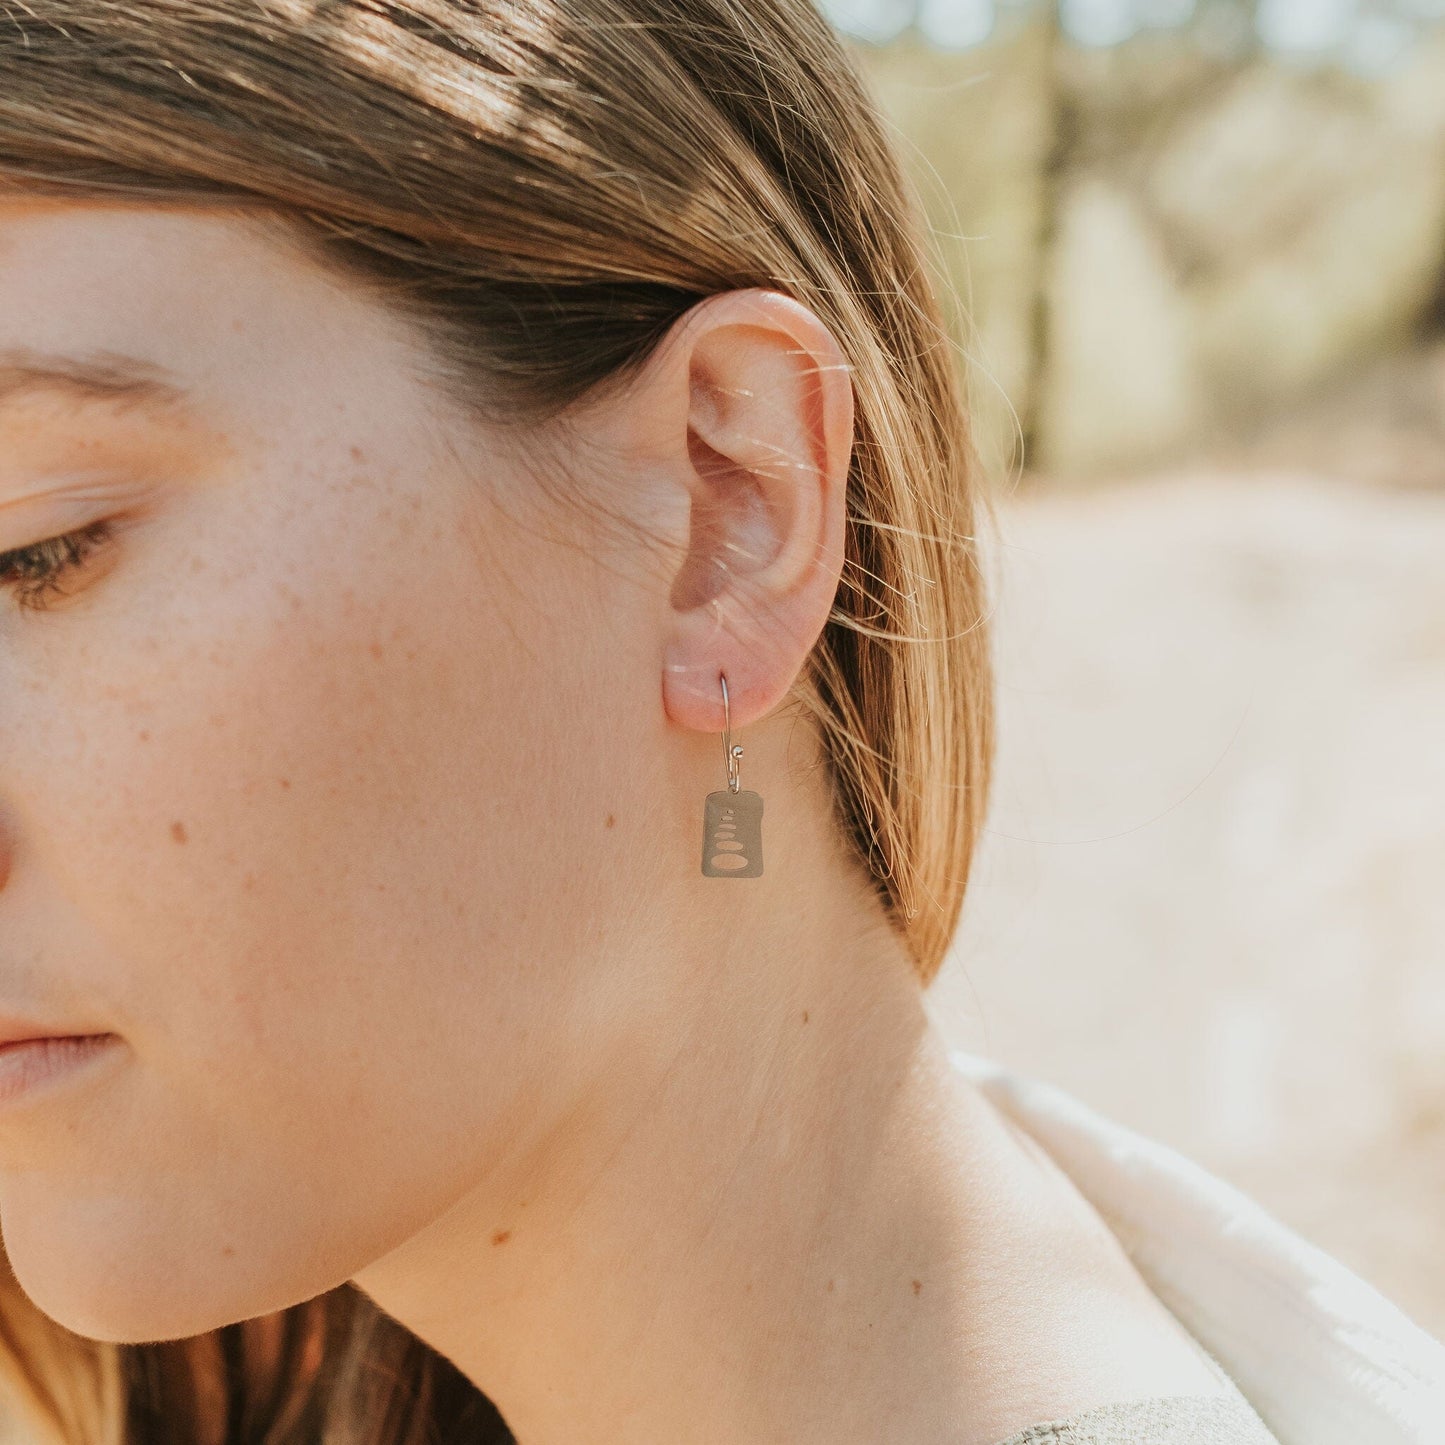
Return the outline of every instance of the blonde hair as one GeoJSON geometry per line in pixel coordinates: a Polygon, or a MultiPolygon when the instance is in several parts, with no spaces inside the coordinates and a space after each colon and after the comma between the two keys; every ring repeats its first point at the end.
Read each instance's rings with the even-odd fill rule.
{"type": "MultiPolygon", "coordinates": [[[[423,325],[447,388],[482,415],[542,421],[640,365],[676,319],[708,294],[759,285],[806,303],[831,329],[851,363],[857,435],[847,487],[846,559],[833,610],[793,692],[823,741],[838,823],[928,987],[955,931],[988,798],[994,740],[987,591],[976,527],[994,515],[969,432],[962,381],[935,287],[941,271],[916,197],[852,59],[808,0],[31,0],[0,18],[0,179],[37,194],[258,208],[423,325]]],[[[417,1444],[428,1439],[511,1439],[484,1394],[349,1285],[291,1309],[180,1341],[121,1346],[80,1340],[37,1313],[7,1273],[0,1275],[0,1348],[11,1399],[38,1433],[70,1445],[417,1444]]]]}

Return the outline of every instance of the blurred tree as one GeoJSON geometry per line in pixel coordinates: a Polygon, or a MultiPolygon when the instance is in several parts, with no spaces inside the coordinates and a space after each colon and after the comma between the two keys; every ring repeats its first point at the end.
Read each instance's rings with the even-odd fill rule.
{"type": "Polygon", "coordinates": [[[871,45],[889,44],[911,31],[939,49],[968,50],[1011,32],[1015,22],[1040,12],[1052,12],[1064,39],[1082,48],[1108,48],[1125,43],[1146,32],[1175,31],[1188,36],[1209,54],[1227,57],[1262,51],[1295,64],[1335,66],[1363,75],[1382,75],[1404,62],[1423,27],[1445,20],[1445,0],[820,0],[822,10],[844,34],[871,45]]]}

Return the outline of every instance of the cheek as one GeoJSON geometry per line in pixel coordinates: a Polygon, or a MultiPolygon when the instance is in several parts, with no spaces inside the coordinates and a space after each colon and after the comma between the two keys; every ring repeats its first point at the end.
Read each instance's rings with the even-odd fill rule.
{"type": "Polygon", "coordinates": [[[6,901],[35,914],[38,935],[58,921],[70,944],[51,964],[90,1015],[123,1035],[131,1049],[124,1066],[74,1102],[0,1129],[0,1215],[16,1276],[39,1305],[68,1326],[97,1338],[170,1338],[278,1307],[339,1284],[449,1201],[466,1177],[465,1139],[482,1149],[502,1128],[454,1079],[476,1076],[476,1051],[507,1055],[506,1036],[528,1005],[515,987],[478,977],[430,827],[446,825],[437,783],[426,781],[421,720],[456,708],[456,675],[433,641],[348,599],[257,580],[206,617],[200,601],[152,633],[161,646],[109,639],[110,672],[88,667],[84,689],[50,698],[51,763],[30,770],[24,788],[32,852],[6,901]],[[497,984],[507,1006],[476,1007],[487,983],[497,984]]]}
{"type": "MultiPolygon", "coordinates": [[[[140,636],[106,638],[73,693],[53,694],[51,716],[70,768],[48,767],[29,795],[54,905],[83,916],[97,1013],[131,1043],[128,1065],[50,1132],[34,1127],[0,1158],[29,1157],[31,1172],[0,1169],[0,1210],[17,1275],[43,1309],[94,1338],[177,1336],[294,1302],[344,1281],[452,1204],[530,1124],[562,1113],[570,1084],[537,1038],[566,1039],[581,1006],[578,963],[615,887],[603,860],[581,870],[556,843],[554,819],[578,820],[578,773],[607,778],[605,727],[580,727],[594,665],[577,652],[564,595],[545,616],[508,589],[481,589],[471,552],[431,537],[424,587],[358,542],[327,571],[291,558],[217,589],[203,578],[140,636]],[[596,759],[578,753],[596,735],[596,759]]],[[[618,807],[602,784],[583,812],[618,807]]]]}
{"type": "MultiPolygon", "coordinates": [[[[55,855],[72,893],[92,915],[107,952],[136,966],[117,1027],[208,1067],[270,1060],[342,1061],[352,1072],[351,1092],[386,1074],[392,1053],[449,1047],[461,993],[477,1004],[488,983],[474,961],[495,943],[485,861],[509,830],[509,799],[522,793],[535,761],[515,750],[502,759],[483,746],[509,693],[485,682],[510,671],[482,653],[491,635],[475,585],[431,538],[427,588],[383,570],[360,542],[339,553],[333,535],[330,567],[278,564],[211,598],[192,598],[186,624],[166,629],[164,652],[109,690],[127,701],[92,729],[95,756],[121,787],[91,791],[55,855]]],[[[499,1027],[526,1001],[502,987],[486,1017],[499,1027]]]]}

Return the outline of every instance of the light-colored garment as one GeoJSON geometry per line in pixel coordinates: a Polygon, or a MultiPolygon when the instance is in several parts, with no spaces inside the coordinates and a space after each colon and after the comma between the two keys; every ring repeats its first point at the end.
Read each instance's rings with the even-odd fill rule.
{"type": "MultiPolygon", "coordinates": [[[[1445,1344],[1424,1331],[1379,1291],[1264,1209],[1257,1201],[1173,1149],[1097,1112],[1063,1089],[963,1050],[952,1050],[950,1059],[1003,1112],[1042,1146],[1105,1220],[1145,1281],[1229,1378],[1280,1445],[1445,1445],[1445,1344]]],[[[1229,1423],[1150,1425],[1146,1413],[1166,1401],[1129,1401],[1027,1431],[1000,1445],[1164,1445],[1257,1445],[1246,1416],[1229,1423]]]]}
{"type": "Polygon", "coordinates": [[[1276,1440],[1241,1396],[1169,1396],[1107,1405],[1064,1420],[1043,1423],[1010,1437],[999,1445],[1277,1445],[1276,1440]]]}

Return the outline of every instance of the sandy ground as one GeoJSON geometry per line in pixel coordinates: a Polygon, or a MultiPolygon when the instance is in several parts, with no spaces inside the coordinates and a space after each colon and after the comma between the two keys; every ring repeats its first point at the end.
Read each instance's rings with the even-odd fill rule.
{"type": "Polygon", "coordinates": [[[956,946],[930,997],[954,1041],[1061,1084],[1116,1118],[1176,1146],[1239,1186],[1378,1287],[1429,1331],[1445,1336],[1445,491],[1356,485],[1307,472],[1196,470],[1076,495],[1022,491],[1004,507],[996,609],[1001,738],[993,812],[956,946]]]}

